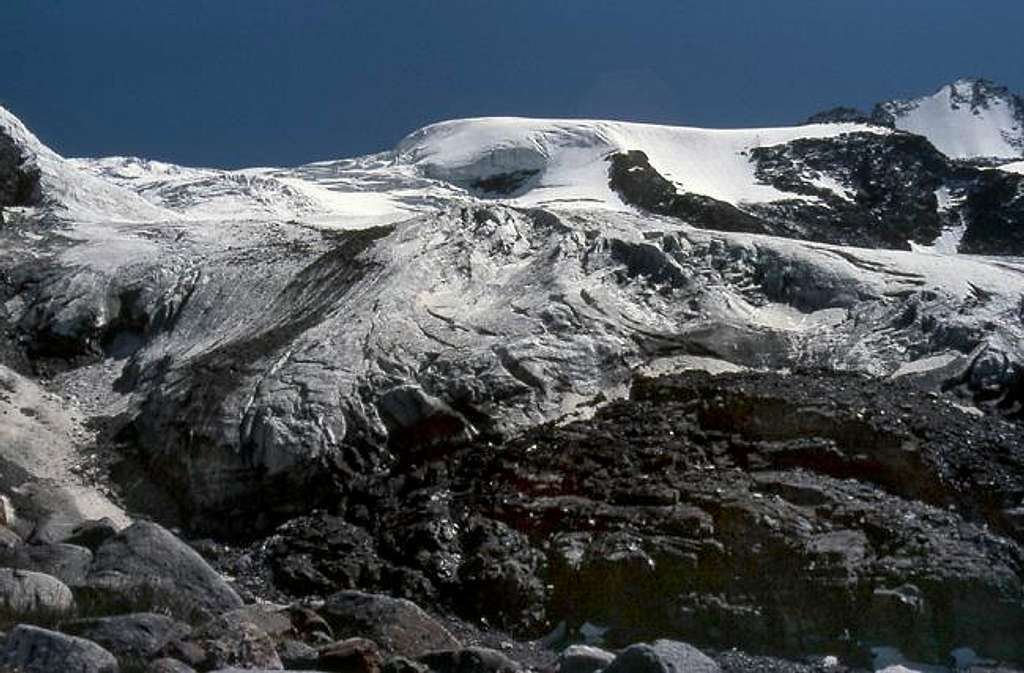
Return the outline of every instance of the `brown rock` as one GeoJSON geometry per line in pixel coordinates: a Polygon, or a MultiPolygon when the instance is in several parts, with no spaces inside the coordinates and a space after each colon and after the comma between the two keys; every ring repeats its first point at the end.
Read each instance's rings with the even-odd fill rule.
{"type": "Polygon", "coordinates": [[[321,648],[319,652],[318,666],[321,670],[342,673],[379,673],[382,666],[382,661],[377,644],[370,640],[363,638],[352,638],[336,642],[321,648]]]}

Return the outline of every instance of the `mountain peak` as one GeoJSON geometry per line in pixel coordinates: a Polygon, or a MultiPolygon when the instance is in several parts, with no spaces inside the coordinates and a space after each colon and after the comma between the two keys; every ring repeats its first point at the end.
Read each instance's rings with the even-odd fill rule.
{"type": "Polygon", "coordinates": [[[1005,87],[983,78],[972,77],[959,79],[942,87],[933,94],[909,99],[900,99],[879,103],[874,109],[873,118],[879,123],[926,137],[941,151],[951,158],[969,160],[1015,159],[1024,157],[1024,100],[1005,87]]]}

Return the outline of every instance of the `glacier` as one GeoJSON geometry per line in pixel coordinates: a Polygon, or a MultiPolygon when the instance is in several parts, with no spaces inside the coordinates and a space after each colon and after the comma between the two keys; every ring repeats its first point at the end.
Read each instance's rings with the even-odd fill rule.
{"type": "MultiPolygon", "coordinates": [[[[754,158],[760,148],[841,147],[852,140],[885,146],[898,131],[869,123],[817,124],[773,129],[711,130],[604,121],[489,118],[442,122],[411,133],[391,152],[289,168],[203,169],[135,158],[65,159],[46,147],[9,113],[0,110],[1,129],[41,173],[42,203],[9,208],[0,260],[6,279],[2,321],[61,390],[87,391],[88,415],[115,418],[200,518],[245,510],[254,493],[279,495],[265,506],[293,512],[316,500],[318,479],[326,472],[357,475],[385,468],[414,446],[437,438],[506,436],[548,421],[583,417],[608,400],[625,396],[635,375],[697,369],[724,371],[825,367],[888,376],[940,377],[944,385],[991,392],[1012,411],[1024,353],[1024,262],[1019,257],[957,254],[947,245],[902,250],[855,247],[740,231],[719,231],[629,203],[608,181],[611,157],[639,150],[674,190],[739,209],[829,207],[832,202],[861,203],[849,170],[802,169],[794,192],[782,178],[767,184],[754,158]]],[[[929,191],[922,197],[938,216],[950,208],[929,191]]]]}

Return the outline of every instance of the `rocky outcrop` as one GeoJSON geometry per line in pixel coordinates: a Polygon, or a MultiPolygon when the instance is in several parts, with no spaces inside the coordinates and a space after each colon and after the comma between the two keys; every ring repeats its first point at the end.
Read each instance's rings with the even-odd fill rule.
{"type": "Polygon", "coordinates": [[[939,212],[935,192],[954,173],[947,159],[921,137],[899,134],[883,135],[860,133],[824,140],[798,140],[783,146],[756,148],[750,153],[759,179],[784,191],[809,197],[807,201],[776,202],[755,207],[757,214],[770,222],[769,231],[790,237],[863,247],[909,249],[909,243],[929,244],[938,237],[944,224],[939,212]],[[841,188],[821,186],[823,177],[841,188]]]}
{"type": "Polygon", "coordinates": [[[29,206],[37,204],[42,198],[40,186],[40,172],[28,159],[20,146],[0,128],[0,224],[3,224],[2,213],[3,207],[16,206],[29,206]]]}
{"type": "Polygon", "coordinates": [[[679,193],[674,185],[662,176],[650,165],[647,155],[638,149],[627,152],[613,154],[610,158],[609,183],[613,190],[619,193],[625,202],[652,213],[674,217],[698,227],[716,230],[755,233],[771,233],[770,229],[757,218],[728,203],[701,194],[679,193]]]}
{"type": "MultiPolygon", "coordinates": [[[[762,374],[688,375],[637,382],[630,401],[609,404],[588,421],[539,429],[499,446],[477,444],[423,453],[353,496],[343,514],[377,538],[406,540],[405,554],[393,549],[384,564],[396,576],[417,570],[421,584],[405,584],[409,596],[475,620],[480,604],[466,601],[448,585],[485,602],[489,591],[461,581],[475,565],[456,532],[478,528],[508,531],[524,542],[495,544],[491,563],[539,590],[493,604],[524,606],[503,615],[509,628],[523,629],[566,621],[570,634],[585,622],[604,626],[606,642],[616,645],[684,633],[697,644],[793,654],[810,651],[863,652],[871,644],[894,644],[913,656],[940,661],[956,646],[967,644],[994,657],[1022,657],[1010,634],[1024,626],[1024,555],[1014,513],[1024,490],[1024,459],[1015,424],[965,413],[947,400],[899,380],[883,383],[853,374],[802,372],[783,376],[762,374]],[[523,564],[524,552],[541,555],[543,563],[523,564]]],[[[388,640],[364,623],[339,633],[338,605],[349,615],[375,614],[346,593],[328,601],[324,614],[340,636],[368,636],[385,646],[388,640]]],[[[338,551],[332,562],[366,564],[365,550],[338,551]]]]}
{"type": "Polygon", "coordinates": [[[976,185],[966,196],[965,217],[969,223],[960,246],[961,251],[967,253],[993,255],[1018,254],[1024,249],[1024,176],[994,170],[981,172],[976,185]]]}
{"type": "Polygon", "coordinates": [[[904,133],[884,134],[862,132],[818,139],[801,139],[780,145],[753,148],[749,154],[759,181],[793,196],[766,203],[735,205],[684,191],[658,173],[641,150],[617,153],[610,156],[609,184],[629,204],[653,214],[671,216],[697,227],[720,231],[764,233],[798,239],[869,248],[910,249],[911,244],[930,245],[945,231],[965,228],[959,252],[998,255],[1020,255],[1024,250],[1020,239],[1024,226],[1019,175],[964,166],[943,155],[923,137],[904,133]],[[957,205],[940,204],[935,195],[942,190],[959,195],[957,205]]]}

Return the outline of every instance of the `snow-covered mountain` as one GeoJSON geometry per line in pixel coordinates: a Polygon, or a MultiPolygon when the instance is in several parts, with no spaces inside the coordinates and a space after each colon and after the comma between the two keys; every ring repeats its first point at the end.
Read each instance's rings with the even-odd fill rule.
{"type": "Polygon", "coordinates": [[[876,376],[929,376],[1014,405],[1024,352],[1020,307],[1024,289],[1024,254],[1024,178],[1010,170],[983,170],[955,162],[918,137],[876,124],[845,122],[770,129],[713,130],[601,121],[492,118],[442,122],[413,132],[391,152],[289,168],[201,169],[133,158],[64,159],[43,145],[9,114],[1,112],[0,134],[10,148],[0,172],[38,180],[40,198],[8,202],[0,258],[5,297],[0,318],[13,340],[0,351],[60,373],[55,384],[87,401],[94,416],[116,416],[198,516],[238,508],[273,483],[275,500],[261,505],[288,509],[314,498],[325,465],[357,475],[391,463],[408,446],[436,437],[507,433],[562,416],[589,413],[599,402],[625,394],[635,374],[694,368],[722,370],[816,366],[863,371],[876,376]]]}
{"type": "Polygon", "coordinates": [[[875,119],[898,129],[923,136],[949,157],[957,159],[1008,159],[1024,157],[1024,99],[1013,94],[1007,89],[982,79],[961,79],[941,88],[934,94],[908,100],[897,100],[879,104],[874,113],[875,119]]]}

